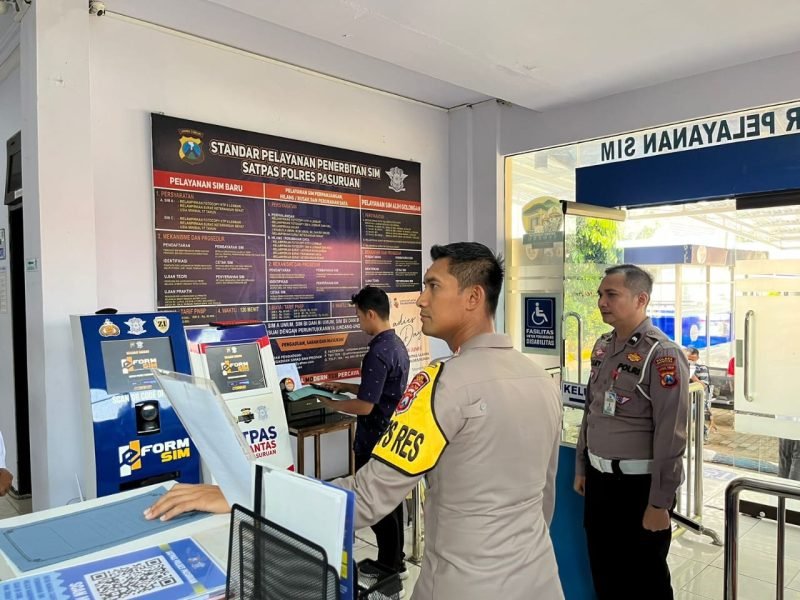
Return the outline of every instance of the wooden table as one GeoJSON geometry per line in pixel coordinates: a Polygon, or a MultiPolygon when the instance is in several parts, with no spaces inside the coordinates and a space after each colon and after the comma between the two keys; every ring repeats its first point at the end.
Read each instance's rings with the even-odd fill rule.
{"type": "Polygon", "coordinates": [[[349,469],[348,475],[353,475],[355,471],[355,457],[352,449],[355,435],[356,423],[356,417],[340,414],[330,414],[320,418],[307,419],[300,421],[296,421],[288,425],[290,434],[297,436],[297,472],[304,475],[305,455],[305,438],[314,437],[314,477],[320,479],[321,475],[320,437],[325,434],[347,429],[348,433],[349,469]]]}

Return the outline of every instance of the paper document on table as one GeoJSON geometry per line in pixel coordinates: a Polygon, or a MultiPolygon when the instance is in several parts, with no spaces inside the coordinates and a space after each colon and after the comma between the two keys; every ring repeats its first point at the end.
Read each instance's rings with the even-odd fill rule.
{"type": "Polygon", "coordinates": [[[213,382],[205,379],[157,369],[155,376],[210,471],[230,505],[237,504],[252,509],[251,464],[255,459],[213,382]]]}

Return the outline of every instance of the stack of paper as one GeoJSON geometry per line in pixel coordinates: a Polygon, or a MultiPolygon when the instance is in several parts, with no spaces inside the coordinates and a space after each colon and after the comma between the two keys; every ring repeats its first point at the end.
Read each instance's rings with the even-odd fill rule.
{"type": "Polygon", "coordinates": [[[345,537],[345,524],[347,509],[347,492],[342,489],[326,485],[319,481],[285,471],[274,470],[267,472],[264,481],[264,517],[269,520],[320,546],[325,550],[329,564],[339,573],[342,568],[342,555],[345,537]]]}

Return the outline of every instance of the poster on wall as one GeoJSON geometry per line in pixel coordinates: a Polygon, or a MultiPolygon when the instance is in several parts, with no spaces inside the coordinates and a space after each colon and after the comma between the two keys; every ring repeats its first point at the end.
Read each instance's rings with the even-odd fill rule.
{"type": "Polygon", "coordinates": [[[381,287],[389,294],[396,320],[419,365],[428,360],[427,344],[413,303],[421,288],[422,264],[420,163],[412,162],[156,114],[152,117],[157,307],[180,311],[186,324],[245,319],[266,322],[277,364],[296,363],[304,382],[356,377],[370,338],[361,332],[350,297],[366,284],[381,287]]]}

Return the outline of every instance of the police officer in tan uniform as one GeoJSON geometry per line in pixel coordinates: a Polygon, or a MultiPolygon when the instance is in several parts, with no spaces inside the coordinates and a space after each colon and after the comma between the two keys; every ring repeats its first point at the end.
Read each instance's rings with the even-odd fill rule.
{"type": "Polygon", "coordinates": [[[667,559],[671,537],[670,511],[683,476],[682,459],[686,445],[689,371],[686,357],[680,348],[652,324],[645,314],[652,290],[653,280],[647,272],[632,264],[608,268],[598,290],[598,305],[604,322],[612,326],[613,331],[600,337],[593,348],[591,359],[592,368],[587,390],[587,403],[577,448],[575,490],[585,496],[584,523],[594,586],[600,600],[618,600],[641,598],[664,600],[673,598],[667,559]]]}
{"type": "Polygon", "coordinates": [[[425,288],[418,301],[425,334],[445,339],[455,356],[445,361],[435,362],[413,377],[383,438],[376,445],[371,461],[354,476],[333,482],[356,492],[356,528],[374,523],[396,506],[423,476],[427,474],[428,492],[425,507],[426,548],[422,568],[413,596],[413,600],[461,600],[499,598],[506,600],[561,600],[563,596],[548,528],[554,509],[554,486],[561,427],[561,404],[557,387],[547,373],[513,348],[510,337],[494,333],[493,319],[503,279],[502,265],[488,248],[474,242],[432,247],[433,264],[425,274],[425,288]]]}

